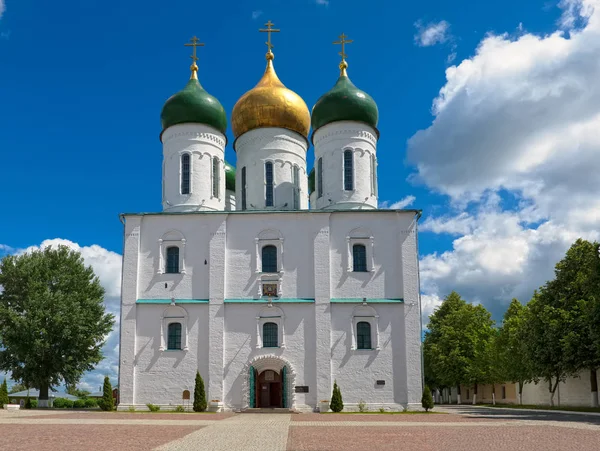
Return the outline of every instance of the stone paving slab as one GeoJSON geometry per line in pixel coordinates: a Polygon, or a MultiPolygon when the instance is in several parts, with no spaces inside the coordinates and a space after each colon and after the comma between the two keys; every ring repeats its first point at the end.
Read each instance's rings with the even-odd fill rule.
{"type": "Polygon", "coordinates": [[[187,420],[178,420],[174,419],[164,420],[142,419],[87,419],[82,418],[78,419],[46,418],[0,418],[0,424],[46,425],[148,425],[171,426],[208,426],[219,422],[220,421],[195,420],[191,419],[187,420]]]}
{"type": "Polygon", "coordinates": [[[494,419],[484,418],[470,418],[465,416],[444,414],[304,414],[292,416],[292,423],[309,421],[330,422],[399,422],[433,422],[438,423],[449,422],[453,423],[460,422],[494,421],[494,419]]]}
{"type": "Polygon", "coordinates": [[[0,424],[0,450],[29,451],[55,450],[66,451],[79,451],[99,449],[103,451],[146,451],[189,434],[198,430],[199,426],[143,426],[137,425],[133,426],[125,425],[115,427],[108,425],[62,425],[0,424]]]}
{"type": "Polygon", "coordinates": [[[519,427],[463,427],[455,428],[442,424],[443,428],[432,430],[422,424],[418,427],[380,427],[374,428],[358,426],[354,422],[352,428],[320,427],[290,427],[287,451],[363,451],[368,450],[387,451],[410,450],[445,451],[479,451],[483,450],[500,451],[567,451],[596,450],[600,441],[600,431],[565,430],[556,428],[527,426],[519,427]]]}
{"type": "Polygon", "coordinates": [[[100,412],[96,411],[90,412],[74,412],[72,411],[60,412],[52,411],[57,415],[47,415],[33,416],[33,418],[49,418],[72,419],[106,419],[111,420],[115,419],[140,420],[146,421],[159,420],[188,420],[217,421],[232,417],[235,413],[147,413],[113,412],[100,412]]]}

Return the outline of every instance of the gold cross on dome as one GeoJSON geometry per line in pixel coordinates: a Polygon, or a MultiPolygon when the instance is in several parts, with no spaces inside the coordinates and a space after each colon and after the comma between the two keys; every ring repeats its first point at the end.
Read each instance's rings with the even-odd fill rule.
{"type": "Polygon", "coordinates": [[[334,41],[333,44],[336,45],[341,45],[341,52],[338,54],[342,57],[342,61],[345,61],[347,55],[345,52],[345,44],[348,44],[353,42],[353,40],[350,40],[346,39],[347,37],[343,32],[339,37],[340,41],[334,41]]]}
{"type": "Polygon", "coordinates": [[[273,28],[274,24],[269,20],[265,25],[268,29],[259,29],[259,32],[264,32],[268,33],[268,40],[265,44],[267,45],[268,49],[269,53],[273,47],[272,43],[271,42],[271,33],[276,32],[280,32],[280,29],[275,29],[273,28]]]}
{"type": "Polygon", "coordinates": [[[205,45],[204,43],[200,43],[199,39],[195,36],[189,41],[192,43],[187,43],[183,45],[193,47],[193,54],[190,58],[192,59],[194,64],[198,60],[196,51],[197,47],[201,47],[205,45]]]}

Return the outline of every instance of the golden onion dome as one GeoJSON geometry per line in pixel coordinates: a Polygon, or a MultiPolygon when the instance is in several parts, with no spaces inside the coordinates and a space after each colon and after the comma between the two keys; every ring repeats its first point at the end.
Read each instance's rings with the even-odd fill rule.
{"type": "Polygon", "coordinates": [[[274,55],[271,51],[266,54],[267,64],[264,74],[256,86],[245,94],[238,100],[233,109],[231,121],[233,133],[236,138],[253,129],[264,127],[276,127],[292,130],[307,138],[309,133],[310,125],[310,115],[307,105],[299,95],[285,87],[276,74],[273,64],[274,55]]]}

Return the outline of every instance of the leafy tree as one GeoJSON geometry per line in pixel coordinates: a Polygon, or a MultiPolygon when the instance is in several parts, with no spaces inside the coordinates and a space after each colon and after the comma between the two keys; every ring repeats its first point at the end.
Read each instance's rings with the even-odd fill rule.
{"type": "Polygon", "coordinates": [[[28,388],[26,385],[22,384],[13,384],[9,391],[9,394],[15,393],[27,390],[28,388]]]}
{"type": "Polygon", "coordinates": [[[207,403],[204,382],[198,370],[195,379],[194,397],[193,408],[194,412],[204,412],[207,407],[207,403]]]}
{"type": "Polygon", "coordinates": [[[0,298],[0,370],[10,371],[14,380],[39,389],[40,406],[47,406],[48,390],[64,381],[67,385],[74,385],[85,371],[92,370],[103,358],[101,348],[114,323],[113,315],[105,313],[103,302],[104,291],[91,267],[86,267],[80,254],[63,245],[56,248],[49,247],[18,256],[7,255],[0,262],[0,284],[3,288],[0,298]]]}
{"type": "Polygon", "coordinates": [[[518,384],[518,389],[519,403],[522,404],[522,393],[524,384],[532,381],[534,378],[531,361],[527,352],[525,333],[526,309],[517,299],[513,299],[504,315],[502,325],[495,340],[496,356],[496,368],[497,380],[494,382],[509,381],[518,384]]]}
{"type": "Polygon", "coordinates": [[[591,392],[595,395],[592,403],[595,408],[598,404],[597,370],[600,366],[600,341],[598,341],[600,333],[600,318],[595,318],[595,313],[599,307],[600,301],[600,245],[596,242],[592,243],[586,240],[578,239],[570,248],[562,260],[555,266],[555,279],[547,283],[545,290],[546,299],[549,304],[568,313],[569,323],[562,340],[565,351],[565,365],[568,371],[575,374],[583,370],[588,370],[590,374],[591,392]]]}
{"type": "Polygon", "coordinates": [[[114,402],[112,388],[110,381],[108,376],[105,376],[104,380],[103,389],[103,395],[102,399],[99,403],[100,408],[105,411],[110,411],[114,410],[114,402]]]}
{"type": "Polygon", "coordinates": [[[9,400],[8,393],[7,382],[5,378],[4,380],[0,387],[0,408],[1,408],[5,407],[3,406],[9,404],[9,400]]]}
{"type": "Polygon", "coordinates": [[[428,386],[425,386],[425,388],[422,397],[421,404],[422,402],[422,407],[428,412],[429,410],[434,408],[434,404],[432,395],[431,391],[428,386]]]}
{"type": "Polygon", "coordinates": [[[337,413],[342,411],[344,406],[343,403],[341,392],[338,386],[336,381],[334,381],[334,384],[332,396],[330,404],[330,408],[332,411],[337,413]]]}
{"type": "Polygon", "coordinates": [[[83,389],[79,389],[74,385],[72,386],[67,386],[66,389],[66,393],[81,398],[85,398],[91,393],[88,391],[83,389]]]}

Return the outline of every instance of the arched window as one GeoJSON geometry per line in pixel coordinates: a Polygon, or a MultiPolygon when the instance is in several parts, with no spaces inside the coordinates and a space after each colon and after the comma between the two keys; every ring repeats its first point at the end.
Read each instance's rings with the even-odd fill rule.
{"type": "Polygon", "coordinates": [[[353,151],[348,149],[344,151],[344,190],[348,191],[352,191],[354,189],[353,176],[353,151]]]}
{"type": "Polygon", "coordinates": [[[299,167],[294,165],[293,170],[293,209],[297,211],[300,207],[300,196],[299,173],[299,167]]]}
{"type": "Polygon", "coordinates": [[[266,184],[265,195],[265,203],[267,207],[273,206],[274,202],[273,197],[274,186],[273,167],[273,162],[265,162],[265,180],[266,184]]]}
{"type": "Polygon", "coordinates": [[[212,180],[213,184],[212,185],[212,196],[218,198],[219,196],[220,175],[219,170],[219,161],[218,157],[213,157],[212,164],[212,176],[213,174],[212,180]]]}
{"type": "Polygon", "coordinates": [[[369,322],[362,321],[357,323],[357,349],[372,349],[371,338],[371,326],[369,322]]]}
{"type": "Polygon", "coordinates": [[[276,323],[271,322],[263,323],[263,347],[267,348],[268,347],[278,347],[278,327],[276,323]]]}
{"type": "Polygon", "coordinates": [[[242,210],[246,210],[247,206],[246,201],[247,194],[246,189],[246,167],[242,167],[241,172],[241,185],[242,203],[241,208],[242,210]]]}
{"type": "Polygon", "coordinates": [[[181,194],[190,194],[190,154],[183,154],[181,157],[181,194]]]}
{"type": "Polygon", "coordinates": [[[317,164],[317,197],[319,198],[323,196],[323,175],[322,158],[319,158],[317,164]]]}
{"type": "Polygon", "coordinates": [[[352,248],[353,258],[353,272],[367,272],[367,266],[366,249],[365,245],[359,244],[354,244],[352,248]]]}
{"type": "Polygon", "coordinates": [[[181,342],[182,332],[182,328],[181,323],[170,323],[168,326],[168,339],[167,350],[178,350],[182,349],[181,342]]]}
{"type": "Polygon", "coordinates": [[[179,273],[179,247],[175,246],[172,246],[167,248],[166,252],[167,256],[166,261],[166,268],[165,273],[179,273]]]}
{"type": "Polygon", "coordinates": [[[272,245],[267,245],[262,248],[262,272],[269,273],[273,273],[278,272],[277,257],[277,250],[276,246],[272,245]]]}

